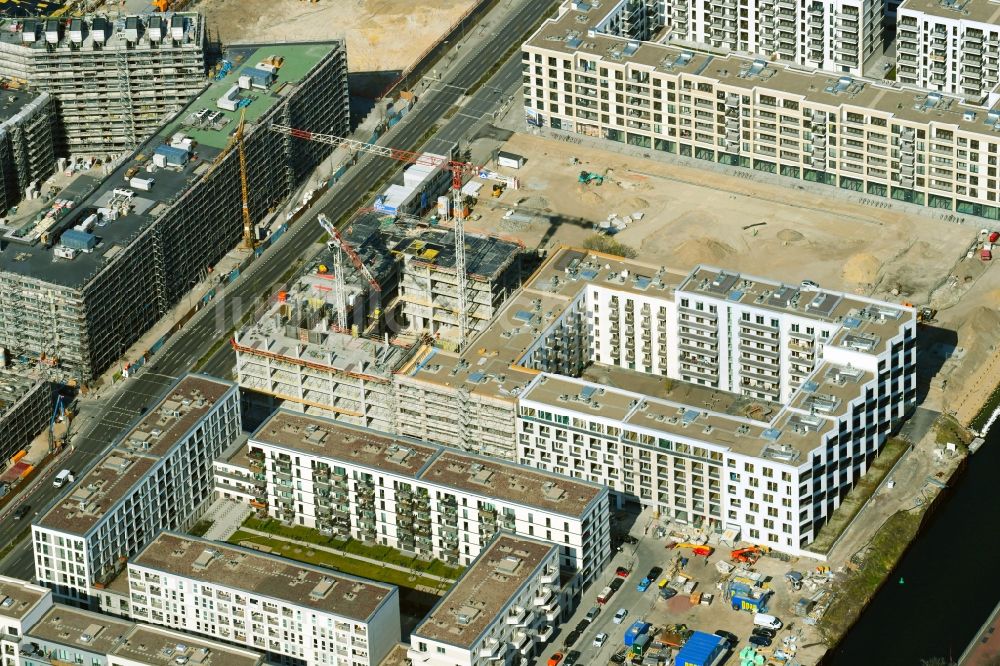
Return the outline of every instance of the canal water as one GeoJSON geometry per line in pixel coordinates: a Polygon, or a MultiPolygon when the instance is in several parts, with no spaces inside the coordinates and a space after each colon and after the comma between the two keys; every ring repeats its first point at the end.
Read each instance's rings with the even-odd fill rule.
{"type": "Polygon", "coordinates": [[[839,647],[826,662],[834,666],[855,666],[863,664],[920,665],[922,660],[939,656],[956,662],[1000,599],[1000,423],[991,429],[982,448],[969,458],[966,472],[959,476],[895,571],[839,647]]]}

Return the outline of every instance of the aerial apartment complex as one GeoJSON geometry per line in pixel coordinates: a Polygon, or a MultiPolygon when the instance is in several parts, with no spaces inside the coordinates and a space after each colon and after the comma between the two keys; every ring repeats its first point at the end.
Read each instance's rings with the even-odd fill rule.
{"type": "Polygon", "coordinates": [[[51,666],[59,664],[87,664],[91,666],[175,666],[190,663],[196,666],[261,666],[265,661],[261,654],[215,641],[198,639],[189,634],[132,622],[56,603],[51,590],[11,578],[0,576],[0,665],[5,666],[51,666]]]}
{"type": "Polygon", "coordinates": [[[400,639],[399,591],[395,586],[362,579],[254,551],[165,531],[149,543],[128,565],[128,581],[133,619],[239,644],[266,653],[272,662],[340,666],[377,666],[400,639]]]}
{"type": "MultiPolygon", "coordinates": [[[[721,527],[787,552],[801,553],[878,454],[889,432],[899,424],[915,403],[915,315],[912,308],[810,286],[786,285],[704,266],[687,273],[566,247],[553,255],[500,311],[494,323],[457,354],[424,345],[380,352],[392,377],[391,397],[398,436],[457,447],[609,487],[618,501],[634,500],[680,522],[721,527]]],[[[257,481],[256,492],[245,482],[243,498],[258,502],[290,523],[314,518],[289,497],[282,502],[262,452],[251,471],[233,476],[257,481]]],[[[272,425],[263,427],[252,441],[262,449],[277,436],[305,442],[310,435],[287,435],[272,425]]],[[[281,470],[295,469],[292,462],[282,462],[281,470]]],[[[272,424],[292,416],[283,412],[272,424]]],[[[413,446],[400,444],[410,457],[413,446]]]]}
{"type": "Polygon", "coordinates": [[[501,529],[560,545],[560,567],[579,573],[576,585],[588,584],[610,557],[609,508],[607,489],[590,482],[576,480],[498,460],[347,425],[335,421],[280,410],[250,437],[247,451],[237,451],[230,460],[216,462],[216,493],[250,501],[286,523],[312,527],[331,535],[377,543],[455,565],[469,565],[501,529]]]}
{"type": "Polygon", "coordinates": [[[996,95],[990,96],[1000,79],[998,72],[1000,57],[1000,5],[986,0],[906,0],[897,9],[896,79],[901,82],[961,96],[968,102],[992,107],[997,100],[996,95]]]}
{"type": "Polygon", "coordinates": [[[739,166],[839,188],[994,219],[1000,218],[1000,181],[997,177],[1000,112],[967,105],[942,93],[749,58],[628,39],[594,30],[604,15],[602,10],[581,11],[565,5],[557,18],[548,20],[522,47],[525,111],[528,124],[733,166],[739,166]]]}
{"type": "MultiPolygon", "coordinates": [[[[861,75],[867,61],[882,53],[884,0],[814,0],[805,4],[790,0],[713,0],[707,4],[688,0],[664,0],[662,4],[664,24],[670,27],[665,41],[682,40],[706,44],[716,48],[758,55],[831,71],[861,75]]],[[[623,0],[613,4],[611,12],[596,25],[597,31],[640,41],[651,41],[652,34],[637,34],[608,20],[611,15],[633,13],[632,7],[641,3],[636,0],[623,0]]],[[[592,11],[600,13],[604,9],[595,7],[592,11]]],[[[560,11],[568,11],[565,4],[560,11]]]]}
{"type": "Polygon", "coordinates": [[[685,276],[635,262],[614,261],[581,251],[564,250],[542,268],[519,299],[541,292],[585,302],[584,335],[568,336],[557,312],[542,337],[546,343],[529,348],[517,363],[543,371],[518,395],[518,462],[605,484],[622,497],[634,498],[678,522],[735,530],[749,540],[792,553],[801,553],[878,454],[887,436],[915,404],[915,315],[911,308],[817,288],[784,284],[701,266],[685,276]],[[576,356],[581,343],[593,362],[575,374],[563,358],[576,356]]]}
{"type": "Polygon", "coordinates": [[[59,154],[90,155],[102,158],[135,149],[168,118],[182,109],[206,84],[204,19],[196,12],[178,12],[165,14],[151,13],[140,16],[94,14],[69,18],[8,18],[0,20],[0,75],[21,81],[58,99],[61,130],[57,147],[59,154]]]}
{"type": "Polygon", "coordinates": [[[563,612],[558,548],[551,543],[500,533],[466,570],[455,584],[411,634],[407,657],[414,666],[470,666],[487,663],[523,663],[540,654],[553,634],[563,612]]]}
{"type": "Polygon", "coordinates": [[[251,219],[260,220],[292,191],[331,148],[322,144],[299,141],[267,130],[272,121],[343,135],[348,127],[346,60],[343,42],[238,47],[242,65],[232,68],[98,184],[83,178],[59,195],[58,204],[4,233],[0,262],[0,283],[9,297],[0,302],[0,344],[20,355],[54,358],[65,368],[75,370],[83,382],[99,375],[115,361],[228,252],[241,240],[243,229],[238,150],[231,150],[230,137],[245,110],[248,126],[244,140],[251,219]]]}
{"type": "Polygon", "coordinates": [[[58,597],[84,604],[124,567],[125,560],[143,548],[162,529],[186,528],[199,517],[204,501],[213,495],[213,459],[226,450],[241,432],[239,400],[235,384],[202,376],[188,375],[179,380],[159,403],[117,441],[114,448],[85,473],[69,494],[64,496],[32,525],[36,581],[53,589],[58,597]]]}

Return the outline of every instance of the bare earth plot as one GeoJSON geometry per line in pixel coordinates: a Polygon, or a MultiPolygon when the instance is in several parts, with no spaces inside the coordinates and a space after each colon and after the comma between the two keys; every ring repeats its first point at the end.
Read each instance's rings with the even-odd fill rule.
{"type": "Polygon", "coordinates": [[[939,308],[940,343],[936,351],[945,357],[956,343],[962,357],[945,365],[943,376],[950,377],[945,391],[932,388],[924,405],[958,412],[966,422],[1000,379],[1000,362],[992,366],[995,331],[1000,323],[1000,272],[978,259],[964,259],[979,230],[895,210],[881,209],[796,188],[771,185],[718,172],[664,163],[524,134],[515,134],[502,148],[525,156],[528,162],[516,174],[522,183],[520,191],[506,191],[500,199],[483,199],[476,212],[483,216],[472,225],[522,239],[528,247],[579,244],[593,234],[592,224],[614,214],[620,217],[643,212],[642,220],[631,224],[614,238],[636,250],[640,260],[683,270],[704,263],[797,284],[807,278],[829,288],[939,308]],[[511,207],[520,212],[563,216],[564,222],[554,229],[546,219],[523,222],[500,218],[511,207]],[[576,180],[582,169],[606,176],[602,185],[581,185],[576,180]]]}
{"type": "Polygon", "coordinates": [[[475,0],[431,0],[424,2],[397,0],[320,0],[314,3],[303,0],[201,0],[192,8],[205,14],[209,28],[222,42],[312,41],[346,37],[350,71],[383,71],[404,69],[439,38],[463,14],[476,4],[475,0]]]}

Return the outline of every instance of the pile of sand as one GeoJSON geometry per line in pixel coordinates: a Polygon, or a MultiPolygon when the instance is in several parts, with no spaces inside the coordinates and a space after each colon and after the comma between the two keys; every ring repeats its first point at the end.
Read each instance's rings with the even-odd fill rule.
{"type": "Polygon", "coordinates": [[[970,311],[970,312],[958,329],[958,345],[968,350],[976,348],[984,349],[996,343],[996,334],[1000,324],[1000,311],[986,306],[980,306],[970,311]]]}
{"type": "Polygon", "coordinates": [[[778,239],[787,242],[794,242],[803,240],[805,238],[803,234],[793,229],[784,229],[777,233],[778,239]]]}
{"type": "Polygon", "coordinates": [[[580,199],[584,204],[591,205],[597,205],[603,203],[604,199],[598,194],[592,190],[587,189],[580,195],[580,199]]]}
{"type": "Polygon", "coordinates": [[[641,197],[633,197],[626,199],[623,203],[623,207],[631,211],[639,211],[649,207],[649,202],[641,197]]]}
{"type": "Polygon", "coordinates": [[[858,284],[873,284],[877,278],[882,263],[874,256],[868,253],[856,253],[850,257],[844,266],[842,273],[843,278],[848,282],[858,284]]]}
{"type": "Polygon", "coordinates": [[[720,241],[706,237],[697,237],[686,240],[677,247],[673,254],[674,261],[677,265],[685,267],[700,264],[707,264],[724,265],[726,259],[736,252],[732,247],[720,241]]]}

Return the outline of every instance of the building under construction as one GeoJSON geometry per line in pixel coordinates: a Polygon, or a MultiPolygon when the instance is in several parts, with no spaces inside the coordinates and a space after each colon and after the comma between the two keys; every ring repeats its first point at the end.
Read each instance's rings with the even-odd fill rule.
{"type": "Polygon", "coordinates": [[[39,183],[54,173],[56,163],[57,111],[54,99],[49,93],[37,93],[9,88],[0,91],[0,211],[6,211],[23,199],[31,196],[38,191],[39,183]]]}
{"type": "Polygon", "coordinates": [[[181,110],[206,85],[204,20],[195,12],[134,15],[94,15],[54,18],[9,18],[0,20],[0,76],[30,84],[34,89],[51,93],[59,102],[62,129],[57,152],[102,157],[132,151],[172,115],[181,110]]]}
{"type": "MultiPolygon", "coordinates": [[[[377,290],[354,269],[344,270],[342,283],[330,269],[334,262],[332,247],[319,257],[292,286],[258,314],[256,322],[239,332],[233,344],[237,352],[237,372],[241,385],[267,397],[270,407],[282,400],[286,406],[385,431],[397,432],[396,375],[423,346],[419,344],[407,347],[380,341],[382,335],[410,334],[415,341],[436,338],[441,346],[449,346],[457,325],[454,235],[450,230],[404,223],[379,213],[364,212],[341,230],[342,237],[378,284],[377,290]],[[338,328],[336,289],[344,288],[349,311],[345,331],[338,328]]],[[[466,239],[469,274],[470,331],[481,332],[520,282],[520,244],[489,235],[467,234],[466,239]]],[[[425,419],[415,421],[407,414],[407,428],[417,428],[425,419]]],[[[476,409],[466,409],[463,416],[476,420],[476,409]]],[[[489,417],[480,420],[484,428],[492,427],[489,417]]]]}
{"type": "Polygon", "coordinates": [[[51,383],[40,377],[26,376],[22,373],[5,370],[0,370],[0,469],[6,466],[17,453],[22,450],[49,424],[53,410],[53,393],[51,383]]]}
{"type": "Polygon", "coordinates": [[[109,367],[239,241],[244,232],[239,155],[232,137],[244,112],[246,121],[243,144],[246,161],[247,203],[252,221],[259,221],[283,202],[292,191],[331,150],[327,145],[297,141],[266,129],[273,122],[320,128],[331,134],[345,134],[349,125],[346,54],[342,42],[241,46],[227,53],[227,61],[235,64],[100,183],[83,176],[58,195],[50,207],[3,236],[6,243],[0,255],[0,344],[22,355],[54,358],[87,382],[109,367]]]}

